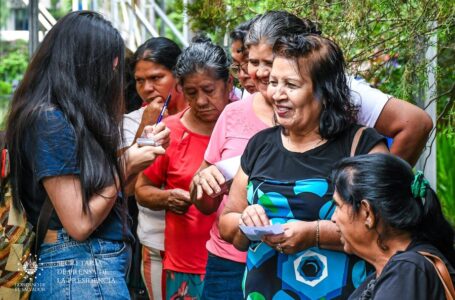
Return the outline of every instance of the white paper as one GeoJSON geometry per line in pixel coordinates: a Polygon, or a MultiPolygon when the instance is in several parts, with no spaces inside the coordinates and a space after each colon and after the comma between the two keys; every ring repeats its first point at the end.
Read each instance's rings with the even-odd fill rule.
{"type": "Polygon", "coordinates": [[[233,179],[238,170],[240,166],[240,157],[242,156],[235,156],[218,162],[214,164],[222,174],[225,178],[226,182],[227,182],[233,179]]]}
{"type": "Polygon", "coordinates": [[[254,241],[260,241],[264,235],[274,235],[284,233],[283,228],[281,224],[272,224],[274,225],[264,226],[251,226],[239,225],[239,226],[242,231],[247,237],[249,240],[254,241]]]}

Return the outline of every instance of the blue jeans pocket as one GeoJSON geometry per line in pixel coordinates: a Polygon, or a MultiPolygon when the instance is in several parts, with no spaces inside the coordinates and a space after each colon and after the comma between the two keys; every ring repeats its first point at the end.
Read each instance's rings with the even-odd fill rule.
{"type": "Polygon", "coordinates": [[[119,241],[111,241],[94,238],[89,239],[83,242],[78,242],[72,239],[64,232],[59,232],[59,237],[55,243],[43,244],[40,253],[39,262],[31,299],[104,299],[130,299],[125,279],[131,253],[129,244],[119,241]]]}

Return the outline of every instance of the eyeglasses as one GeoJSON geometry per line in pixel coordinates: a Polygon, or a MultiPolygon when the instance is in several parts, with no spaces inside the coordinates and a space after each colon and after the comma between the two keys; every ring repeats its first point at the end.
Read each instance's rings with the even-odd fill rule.
{"type": "Polygon", "coordinates": [[[231,64],[230,69],[232,75],[237,79],[240,72],[241,71],[245,73],[248,73],[248,62],[243,62],[245,63],[237,64],[231,64]]]}

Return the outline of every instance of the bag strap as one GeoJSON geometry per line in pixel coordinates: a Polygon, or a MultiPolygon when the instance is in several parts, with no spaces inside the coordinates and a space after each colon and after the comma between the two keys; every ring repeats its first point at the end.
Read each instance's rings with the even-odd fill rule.
{"type": "Polygon", "coordinates": [[[434,267],[444,287],[446,298],[448,300],[454,300],[455,298],[455,291],[454,286],[449,273],[447,267],[440,257],[424,251],[418,251],[418,253],[424,256],[434,267]]]}
{"type": "MultiPolygon", "coordinates": [[[[53,210],[53,206],[48,196],[46,196],[38,218],[35,237],[35,246],[30,250],[34,250],[34,254],[38,255],[42,243],[43,243],[48,227],[49,223],[53,210]]],[[[4,132],[0,132],[0,188],[3,189],[4,188],[4,184],[9,175],[9,155],[8,150],[5,144],[4,136],[4,132]]]]}
{"type": "Polygon", "coordinates": [[[358,129],[354,136],[351,147],[350,156],[351,157],[355,156],[356,150],[359,142],[364,130],[366,129],[366,127],[362,127],[358,129]]]}
{"type": "Polygon", "coordinates": [[[53,206],[48,196],[46,196],[46,197],[40,211],[40,216],[39,214],[36,230],[35,240],[34,253],[36,255],[38,255],[42,243],[43,243],[48,227],[49,223],[53,210],[53,206]]]}

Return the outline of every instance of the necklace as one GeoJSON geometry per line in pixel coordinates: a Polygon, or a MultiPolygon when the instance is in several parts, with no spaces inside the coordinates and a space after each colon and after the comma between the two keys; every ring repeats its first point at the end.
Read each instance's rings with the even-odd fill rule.
{"type": "Polygon", "coordinates": [[[288,150],[292,150],[291,151],[303,153],[314,149],[320,145],[326,140],[321,137],[318,138],[318,139],[305,143],[301,145],[297,145],[293,143],[289,135],[287,135],[287,141],[291,149],[288,150]]]}

